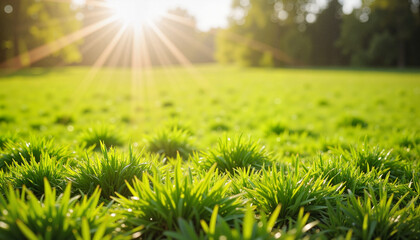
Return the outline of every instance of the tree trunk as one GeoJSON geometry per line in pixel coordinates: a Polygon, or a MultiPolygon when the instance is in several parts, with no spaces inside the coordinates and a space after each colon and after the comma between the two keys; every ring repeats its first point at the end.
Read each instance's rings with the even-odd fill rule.
{"type": "Polygon", "coordinates": [[[21,1],[19,0],[15,0],[15,4],[13,6],[14,21],[13,38],[13,46],[14,56],[19,56],[20,53],[19,48],[19,37],[20,19],[20,9],[21,1]]]}
{"type": "Polygon", "coordinates": [[[406,51],[405,42],[403,40],[399,40],[398,53],[398,67],[400,68],[404,68],[406,65],[406,51]]]}

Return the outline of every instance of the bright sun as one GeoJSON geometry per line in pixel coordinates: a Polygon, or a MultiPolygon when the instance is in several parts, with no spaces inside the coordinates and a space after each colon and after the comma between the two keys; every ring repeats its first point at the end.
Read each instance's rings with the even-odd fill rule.
{"type": "Polygon", "coordinates": [[[152,0],[109,0],[109,6],[115,16],[126,24],[135,27],[140,27],[145,25],[158,19],[162,15],[162,11],[156,3],[154,5],[152,0]]]}

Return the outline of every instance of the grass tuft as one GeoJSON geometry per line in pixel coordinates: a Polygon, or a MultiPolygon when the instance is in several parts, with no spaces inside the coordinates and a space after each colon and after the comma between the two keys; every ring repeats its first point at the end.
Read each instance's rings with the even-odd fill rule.
{"type": "Polygon", "coordinates": [[[6,143],[10,142],[12,143],[18,141],[18,139],[15,135],[9,134],[1,134],[0,137],[0,150],[2,150],[6,145],[6,143]]]}
{"type": "Polygon", "coordinates": [[[0,118],[0,124],[5,123],[6,123],[6,124],[15,122],[15,118],[11,116],[5,115],[1,115],[0,118]]]}
{"type": "Polygon", "coordinates": [[[140,178],[142,177],[143,173],[149,170],[151,165],[156,165],[158,161],[151,156],[146,156],[143,151],[139,154],[135,154],[130,146],[128,156],[117,152],[115,149],[107,150],[103,144],[101,146],[102,156],[97,156],[91,159],[89,156],[79,162],[79,166],[75,170],[71,170],[71,178],[75,189],[87,194],[92,194],[98,186],[101,188],[101,197],[108,199],[118,193],[123,196],[128,196],[130,192],[126,185],[126,181],[131,182],[135,177],[140,178]]]}
{"type": "Polygon", "coordinates": [[[208,169],[216,163],[217,163],[217,168],[222,172],[229,172],[234,174],[236,169],[242,168],[246,168],[250,167],[257,170],[270,166],[271,164],[270,156],[269,156],[264,147],[259,146],[258,144],[250,139],[245,140],[242,136],[231,138],[220,138],[217,149],[211,150],[208,152],[203,152],[202,154],[204,159],[199,163],[203,168],[208,169]]]}
{"type": "Polygon", "coordinates": [[[377,196],[372,188],[365,192],[363,197],[356,197],[353,193],[349,192],[349,197],[344,203],[338,202],[338,207],[329,206],[327,213],[322,219],[321,228],[332,236],[336,236],[343,233],[343,231],[353,230],[355,239],[417,239],[420,235],[419,220],[420,222],[420,206],[416,205],[417,198],[412,199],[407,205],[402,206],[404,197],[400,198],[397,203],[393,204],[393,195],[389,196],[383,187],[377,196]]]}
{"type": "Polygon", "coordinates": [[[72,116],[66,115],[61,115],[56,117],[55,124],[65,125],[69,125],[74,123],[74,120],[72,116]]]}
{"type": "Polygon", "coordinates": [[[231,127],[228,124],[221,121],[214,121],[214,122],[210,124],[210,130],[216,132],[225,132],[229,131],[231,127]]]}
{"type": "Polygon", "coordinates": [[[279,169],[275,167],[263,172],[261,178],[252,183],[256,187],[248,190],[248,196],[258,208],[269,214],[273,212],[280,203],[282,207],[279,216],[279,221],[282,225],[287,219],[297,219],[299,214],[300,208],[304,207],[305,211],[317,216],[326,211],[327,207],[327,200],[332,200],[339,199],[342,191],[342,185],[332,185],[331,182],[321,178],[315,178],[311,176],[311,173],[307,173],[302,176],[299,173],[299,169],[292,170],[290,167],[282,167],[279,169]]]}
{"type": "Polygon", "coordinates": [[[52,158],[56,159],[56,161],[65,163],[70,156],[66,148],[61,146],[56,145],[53,140],[48,140],[44,138],[38,139],[33,136],[29,142],[10,142],[6,143],[5,148],[1,151],[0,160],[0,169],[7,169],[9,165],[12,165],[13,163],[20,164],[24,162],[24,160],[30,163],[32,156],[36,162],[40,161],[42,157],[47,155],[52,158]]]}
{"type": "Polygon", "coordinates": [[[113,198],[122,206],[118,213],[124,216],[126,220],[126,224],[134,227],[143,225],[142,236],[147,239],[158,239],[163,238],[164,231],[174,231],[180,228],[178,220],[182,219],[191,223],[195,231],[200,231],[200,221],[203,220],[208,222],[211,218],[213,209],[218,205],[219,207],[219,216],[229,222],[242,216],[242,205],[237,196],[228,196],[229,185],[227,183],[228,175],[221,179],[219,179],[217,170],[213,167],[206,173],[204,177],[194,177],[190,171],[186,174],[182,172],[180,160],[175,167],[173,175],[168,172],[164,175],[157,172],[152,176],[144,174],[142,180],[136,179],[129,187],[133,197],[127,198],[118,194],[118,198],[113,198]]]}
{"type": "Polygon", "coordinates": [[[306,233],[312,229],[318,222],[307,223],[310,214],[304,214],[303,208],[301,209],[296,222],[290,224],[288,230],[284,229],[275,229],[274,226],[281,208],[279,205],[269,219],[263,212],[257,222],[254,212],[251,208],[247,209],[244,219],[240,221],[236,221],[232,228],[223,218],[218,217],[219,206],[216,205],[209,223],[202,221],[201,223],[203,230],[204,228],[205,235],[200,235],[195,232],[193,226],[188,222],[182,219],[179,220],[180,230],[176,232],[165,231],[166,236],[177,240],[192,239],[200,240],[215,239],[228,239],[233,240],[256,239],[273,240],[278,239],[282,240],[291,239],[306,239],[306,233]]]}
{"type": "Polygon", "coordinates": [[[338,126],[341,127],[352,127],[367,128],[369,124],[368,123],[367,121],[360,117],[356,116],[343,116],[338,123],[338,126]]]}
{"type": "Polygon", "coordinates": [[[12,185],[15,189],[22,189],[24,185],[29,190],[37,197],[41,197],[45,192],[44,180],[47,179],[50,185],[56,189],[58,193],[63,192],[66,184],[67,171],[66,170],[62,163],[53,158],[51,158],[47,155],[43,155],[38,163],[33,156],[28,162],[25,158],[21,164],[14,164],[9,168],[10,174],[10,181],[12,185]]]}
{"type": "Polygon", "coordinates": [[[117,147],[122,146],[124,142],[123,142],[122,138],[118,132],[113,128],[104,125],[102,126],[97,127],[93,128],[90,128],[81,135],[80,140],[82,144],[86,147],[93,147],[97,151],[101,151],[101,141],[107,148],[113,147],[117,147]]]}
{"type": "Polygon", "coordinates": [[[273,122],[269,124],[268,125],[266,131],[267,135],[273,134],[276,135],[280,135],[288,130],[288,128],[285,124],[278,122],[273,122]]]}
{"type": "Polygon", "coordinates": [[[352,162],[356,166],[358,166],[365,174],[374,169],[381,171],[389,172],[391,173],[390,178],[394,179],[398,178],[404,180],[410,179],[412,174],[409,165],[403,160],[398,157],[393,155],[391,150],[387,151],[378,147],[372,147],[364,143],[360,148],[356,147],[352,147],[349,151],[340,150],[336,153],[340,153],[345,161],[352,162]]]}
{"type": "Polygon", "coordinates": [[[77,197],[71,199],[71,188],[69,184],[62,195],[56,197],[56,190],[51,187],[46,179],[45,181],[45,195],[41,201],[30,191],[24,188],[21,191],[15,190],[10,186],[3,197],[0,194],[0,210],[2,213],[0,216],[0,236],[4,239],[82,239],[77,236],[84,236],[84,239],[103,239],[118,238],[113,232],[117,226],[116,222],[117,218],[112,218],[108,216],[102,204],[98,204],[100,193],[98,189],[93,193],[91,197],[84,197],[80,202],[77,197]]]}
{"type": "Polygon", "coordinates": [[[190,136],[188,132],[175,128],[171,129],[164,129],[158,132],[147,139],[147,150],[153,153],[159,154],[163,156],[172,158],[176,158],[178,154],[184,159],[186,159],[193,153],[195,149],[190,142],[190,136]]]}
{"type": "Polygon", "coordinates": [[[368,187],[372,185],[376,185],[380,180],[380,176],[385,175],[385,171],[379,171],[373,168],[369,172],[365,173],[356,165],[352,162],[334,155],[325,157],[321,156],[320,155],[319,159],[314,161],[311,169],[313,176],[319,178],[323,178],[329,181],[335,185],[340,184],[344,184],[345,189],[349,190],[359,196],[363,195],[364,191],[368,189],[368,187]]]}

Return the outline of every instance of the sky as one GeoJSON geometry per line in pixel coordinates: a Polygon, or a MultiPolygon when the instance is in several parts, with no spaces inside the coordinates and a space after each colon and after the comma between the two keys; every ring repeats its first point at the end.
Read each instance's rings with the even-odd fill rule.
{"type": "MultiPolygon", "coordinates": [[[[211,28],[222,27],[227,27],[227,19],[230,13],[231,3],[232,0],[137,0],[140,1],[144,1],[154,11],[162,14],[168,10],[178,7],[185,9],[192,15],[196,18],[198,29],[205,31],[211,28]]],[[[343,10],[346,14],[350,13],[354,7],[359,7],[361,3],[361,0],[338,0],[344,4],[343,10]]],[[[321,5],[325,4],[329,0],[317,0],[321,5]]],[[[76,2],[82,2],[86,0],[72,0],[76,2]]]]}

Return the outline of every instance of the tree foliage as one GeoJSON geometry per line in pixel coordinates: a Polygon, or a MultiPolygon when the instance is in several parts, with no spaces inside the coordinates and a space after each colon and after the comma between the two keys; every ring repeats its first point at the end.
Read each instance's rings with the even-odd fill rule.
{"type": "Polygon", "coordinates": [[[420,61],[416,57],[420,52],[418,44],[420,40],[420,24],[419,5],[418,1],[406,0],[365,0],[360,8],[347,15],[343,13],[342,1],[336,0],[329,0],[325,6],[320,5],[319,1],[311,0],[234,0],[232,6],[232,11],[229,28],[218,35],[216,58],[222,62],[233,62],[245,66],[302,65],[341,65],[350,64],[360,66],[394,66],[419,65],[420,61]],[[266,46],[265,48],[256,47],[257,43],[266,46]],[[277,49],[277,54],[269,48],[277,49]]]}
{"type": "MultiPolygon", "coordinates": [[[[63,2],[24,0],[5,0],[0,3],[0,28],[2,29],[0,32],[0,62],[20,55],[20,60],[23,65],[29,65],[31,60],[25,53],[32,49],[53,41],[77,30],[80,28],[80,22],[76,17],[76,8],[71,6],[71,2],[63,2]]],[[[77,62],[81,60],[81,56],[78,50],[77,44],[71,44],[55,53],[48,59],[43,61],[45,63],[55,62],[60,59],[67,63],[77,62]]]]}

